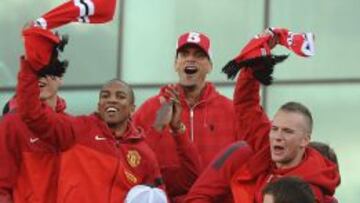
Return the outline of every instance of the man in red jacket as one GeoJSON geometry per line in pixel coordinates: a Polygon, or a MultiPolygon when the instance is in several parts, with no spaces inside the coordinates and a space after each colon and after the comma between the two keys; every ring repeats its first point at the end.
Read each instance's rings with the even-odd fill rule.
{"type": "Polygon", "coordinates": [[[57,114],[42,105],[38,98],[39,88],[37,81],[37,72],[43,72],[50,58],[50,63],[63,64],[54,53],[48,53],[58,42],[51,31],[32,27],[23,32],[25,44],[26,56],[21,61],[21,68],[18,75],[17,96],[19,114],[29,128],[33,132],[42,140],[61,150],[61,160],[57,200],[59,202],[123,202],[126,194],[132,186],[139,184],[161,185],[162,181],[159,168],[154,154],[143,140],[144,134],[132,125],[130,116],[134,108],[134,95],[132,89],[125,82],[117,80],[111,80],[102,87],[99,95],[98,112],[88,116],[81,116],[75,117],[57,114]]]}
{"type": "MultiPolygon", "coordinates": [[[[12,98],[7,104],[7,108],[4,108],[4,113],[7,113],[0,122],[0,202],[4,203],[17,202],[46,202],[51,203],[56,201],[57,181],[59,170],[59,149],[38,139],[36,135],[30,131],[26,125],[21,119],[17,111],[16,99],[12,98]]],[[[59,114],[63,114],[66,107],[65,101],[57,96],[58,89],[62,82],[61,76],[56,76],[50,73],[36,80],[40,92],[39,97],[41,101],[53,111],[59,114]]]]}
{"type": "Polygon", "coordinates": [[[241,166],[244,163],[253,155],[253,151],[251,147],[244,141],[237,141],[226,148],[218,154],[215,158],[206,168],[199,177],[191,188],[185,199],[185,203],[205,203],[228,202],[233,202],[231,193],[230,184],[232,177],[235,173],[241,166]]]}
{"type": "Polygon", "coordinates": [[[212,71],[212,63],[210,39],[202,33],[194,32],[189,32],[181,35],[178,39],[176,51],[175,66],[175,70],[179,77],[179,81],[176,85],[178,89],[182,113],[181,119],[186,129],[187,133],[186,137],[187,143],[184,148],[185,142],[181,142],[176,141],[169,131],[169,119],[165,119],[161,118],[160,110],[164,104],[160,99],[164,92],[164,87],[157,96],[152,97],[143,103],[134,115],[134,122],[145,129],[148,134],[147,141],[155,152],[157,156],[168,192],[171,197],[181,196],[186,194],[202,170],[202,166],[206,166],[215,156],[220,150],[234,141],[238,140],[235,129],[233,105],[231,100],[220,94],[212,83],[207,81],[207,75],[212,71]],[[183,150],[182,153],[178,153],[180,148],[182,149],[189,148],[189,146],[195,146],[196,151],[183,150]],[[182,156],[188,157],[193,160],[183,159],[182,156]],[[202,165],[200,167],[199,159],[202,165]]]}
{"type": "Polygon", "coordinates": [[[336,165],[332,162],[325,158],[317,151],[307,146],[310,140],[311,136],[313,122],[310,112],[306,107],[299,103],[293,102],[289,102],[280,107],[271,123],[260,105],[259,89],[260,85],[258,81],[254,78],[251,68],[247,68],[242,70],[236,84],[234,99],[234,103],[239,125],[244,131],[242,138],[249,143],[255,153],[249,160],[241,166],[232,179],[231,187],[235,202],[244,203],[263,202],[261,192],[267,184],[283,176],[296,176],[309,183],[317,202],[324,202],[324,196],[333,196],[335,189],[340,183],[340,175],[336,165]]]}
{"type": "Polygon", "coordinates": [[[259,85],[257,81],[253,76],[251,70],[246,69],[241,72],[236,88],[235,99],[236,112],[239,118],[239,126],[243,129],[242,138],[248,142],[248,145],[242,141],[233,144],[221,153],[218,156],[199,178],[191,189],[187,197],[185,202],[198,203],[204,203],[217,202],[228,192],[230,183],[235,198],[235,202],[262,202],[262,197],[261,193],[262,189],[266,184],[283,176],[297,176],[309,183],[317,199],[317,202],[337,202],[332,196],[336,187],[340,182],[340,178],[335,159],[328,157],[327,153],[320,149],[319,153],[314,150],[319,150],[316,146],[307,147],[307,143],[309,142],[312,123],[311,115],[307,108],[298,103],[290,102],[281,107],[271,124],[266,115],[259,104],[259,85]],[[270,135],[270,151],[269,148],[269,133],[270,135]]]}
{"type": "MultiPolygon", "coordinates": [[[[336,187],[340,182],[339,174],[336,166],[313,150],[307,147],[312,129],[312,119],[309,110],[304,106],[298,103],[290,102],[281,107],[273,121],[273,126],[260,105],[259,86],[258,80],[263,82],[271,78],[272,68],[276,61],[263,61],[265,65],[259,60],[265,53],[265,48],[276,46],[276,38],[265,41],[257,37],[246,46],[239,57],[247,62],[241,62],[244,66],[253,65],[253,69],[244,67],[237,81],[234,97],[234,103],[240,139],[246,141],[248,145],[236,143],[218,156],[197,181],[187,197],[186,202],[201,203],[214,202],[228,191],[227,183],[231,182],[231,186],[236,202],[262,202],[261,190],[266,183],[285,175],[294,175],[299,176],[309,183],[320,202],[326,202],[333,194],[336,187]],[[216,167],[217,162],[224,163],[216,167]],[[269,148],[269,133],[271,144],[269,148]],[[251,59],[245,57],[256,57],[251,59]]],[[[232,61],[225,71],[235,78],[239,66],[235,65],[236,61],[232,61]]],[[[275,59],[268,56],[271,60],[275,59]]]]}
{"type": "MultiPolygon", "coordinates": [[[[212,203],[228,201],[233,202],[233,201],[224,199],[230,193],[231,195],[230,183],[233,176],[236,172],[254,153],[250,146],[245,141],[239,141],[232,144],[217,155],[217,156],[196,181],[187,195],[185,202],[188,203],[212,203]]],[[[333,149],[328,145],[322,142],[312,141],[309,146],[317,151],[324,157],[328,159],[337,165],[337,157],[333,149]]],[[[337,199],[333,196],[326,195],[325,198],[324,203],[338,203],[337,199]]]]}

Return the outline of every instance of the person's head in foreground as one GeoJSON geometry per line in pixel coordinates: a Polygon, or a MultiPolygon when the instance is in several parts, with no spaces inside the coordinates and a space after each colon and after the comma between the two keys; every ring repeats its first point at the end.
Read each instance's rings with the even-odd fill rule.
{"type": "Polygon", "coordinates": [[[331,148],[328,144],[321,142],[317,141],[313,141],[309,143],[309,147],[314,148],[316,150],[325,157],[337,165],[338,165],[338,161],[337,156],[333,148],[331,148]]]}
{"type": "Polygon", "coordinates": [[[283,177],[275,181],[270,183],[266,186],[262,192],[263,194],[263,203],[315,203],[315,198],[313,193],[309,185],[304,181],[296,177],[292,177],[288,176],[289,177],[283,177]]]}
{"type": "Polygon", "coordinates": [[[137,185],[133,187],[132,187],[128,193],[125,199],[125,203],[168,203],[168,200],[166,195],[164,191],[161,189],[155,187],[151,187],[146,185],[137,185]]]}

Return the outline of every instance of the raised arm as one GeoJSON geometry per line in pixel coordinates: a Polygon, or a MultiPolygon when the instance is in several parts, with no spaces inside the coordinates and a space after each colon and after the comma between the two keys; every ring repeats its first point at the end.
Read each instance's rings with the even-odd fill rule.
{"type": "MultiPolygon", "coordinates": [[[[31,26],[23,30],[22,34],[24,39],[25,55],[20,60],[20,70],[18,74],[17,94],[18,112],[22,119],[33,133],[40,138],[55,145],[61,144],[61,147],[66,147],[74,141],[73,132],[73,126],[75,126],[71,121],[73,118],[62,113],[57,113],[44,103],[40,102],[40,96],[39,77],[45,77],[48,83],[58,80],[62,76],[65,71],[66,63],[58,59],[59,50],[62,50],[67,42],[64,38],[61,38],[49,30],[45,30],[31,26]]],[[[54,90],[51,94],[57,94],[54,90]]],[[[55,95],[51,97],[57,97],[55,95]]]]}
{"type": "Polygon", "coordinates": [[[234,78],[241,69],[241,73],[238,78],[234,95],[234,103],[239,124],[238,125],[241,136],[252,146],[257,150],[266,145],[268,141],[267,136],[270,129],[270,121],[260,105],[259,92],[260,86],[258,81],[265,85],[270,85],[273,79],[272,75],[275,65],[284,61],[289,55],[273,55],[270,50],[278,44],[283,45],[298,55],[305,57],[314,55],[314,48],[313,35],[310,33],[294,33],[290,32],[286,29],[280,28],[270,28],[252,38],[236,57],[223,67],[223,72],[227,74],[228,78],[234,78]]]}
{"type": "Polygon", "coordinates": [[[21,66],[18,75],[17,93],[18,111],[19,115],[33,133],[40,138],[48,142],[57,146],[59,145],[63,148],[66,148],[71,145],[75,138],[73,136],[73,126],[71,117],[62,113],[57,113],[48,106],[40,101],[40,91],[37,73],[32,68],[25,58],[21,58],[21,66]]]}
{"type": "Polygon", "coordinates": [[[270,131],[271,123],[268,117],[260,104],[260,84],[254,77],[250,68],[246,68],[241,71],[240,75],[237,80],[234,95],[234,106],[238,124],[237,125],[237,129],[241,140],[245,140],[256,151],[267,145],[269,140],[268,135],[270,131]]]}

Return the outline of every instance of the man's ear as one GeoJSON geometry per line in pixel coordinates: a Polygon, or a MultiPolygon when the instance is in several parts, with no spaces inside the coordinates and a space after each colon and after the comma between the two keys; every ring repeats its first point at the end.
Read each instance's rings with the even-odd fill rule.
{"type": "Polygon", "coordinates": [[[174,65],[173,65],[175,72],[179,72],[178,68],[176,64],[177,64],[177,56],[174,61],[174,65]]]}
{"type": "Polygon", "coordinates": [[[134,114],[136,109],[136,105],[134,104],[132,104],[130,108],[130,115],[133,116],[133,114],[134,114]]]}
{"type": "Polygon", "coordinates": [[[64,83],[64,81],[62,77],[60,77],[58,78],[60,86],[62,86],[64,83]]]}
{"type": "Polygon", "coordinates": [[[308,134],[304,135],[304,136],[301,143],[301,147],[305,147],[308,146],[309,142],[310,144],[310,136],[311,135],[308,134]]]}
{"type": "Polygon", "coordinates": [[[213,69],[213,65],[211,61],[209,61],[210,65],[210,66],[207,70],[207,74],[211,73],[212,69],[213,69]]]}
{"type": "Polygon", "coordinates": [[[97,111],[96,109],[97,113],[101,112],[99,111],[100,107],[100,103],[98,101],[97,106],[97,111]]]}

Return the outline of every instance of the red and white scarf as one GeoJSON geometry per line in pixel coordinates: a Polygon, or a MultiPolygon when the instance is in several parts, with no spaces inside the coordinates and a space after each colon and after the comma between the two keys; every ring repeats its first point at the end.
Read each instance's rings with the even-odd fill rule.
{"type": "Polygon", "coordinates": [[[36,20],[35,21],[35,25],[40,27],[44,29],[52,29],[67,24],[71,22],[92,23],[104,23],[112,20],[115,12],[116,0],[71,0],[51,10],[36,20]]]}
{"type": "Polygon", "coordinates": [[[287,48],[297,55],[304,57],[313,56],[315,52],[314,43],[314,35],[311,33],[295,33],[283,28],[268,28],[262,33],[257,35],[249,41],[237,56],[223,67],[223,72],[227,74],[229,78],[234,78],[238,72],[243,67],[248,67],[253,69],[255,78],[265,85],[269,85],[271,83],[272,79],[271,75],[273,71],[274,65],[286,59],[287,55],[276,56],[271,54],[271,50],[278,44],[287,48]]]}

